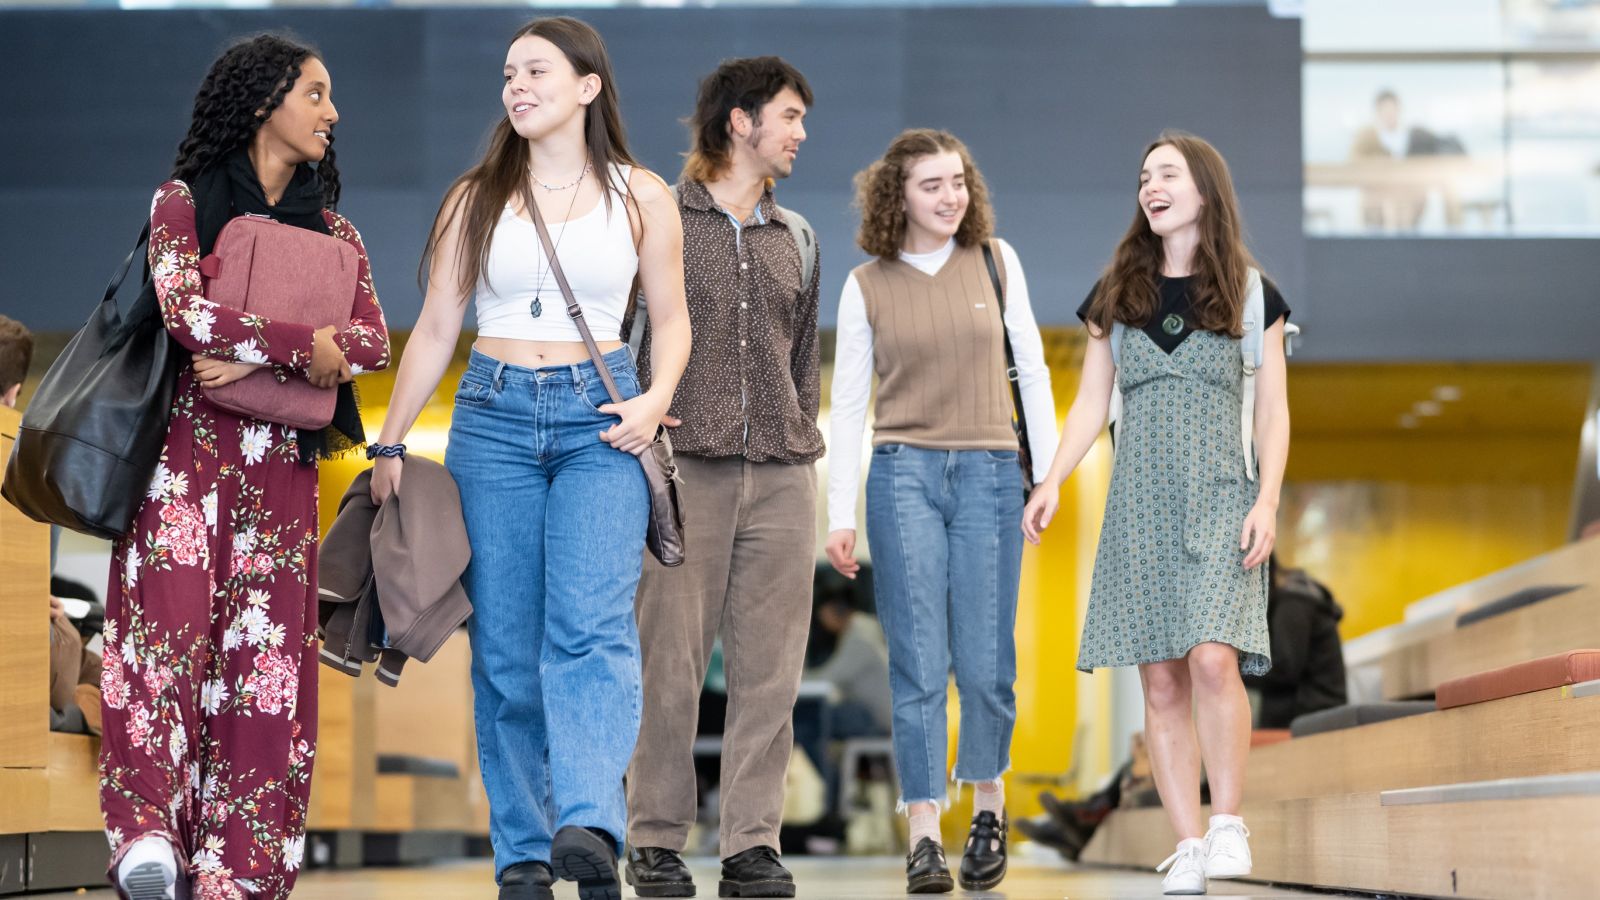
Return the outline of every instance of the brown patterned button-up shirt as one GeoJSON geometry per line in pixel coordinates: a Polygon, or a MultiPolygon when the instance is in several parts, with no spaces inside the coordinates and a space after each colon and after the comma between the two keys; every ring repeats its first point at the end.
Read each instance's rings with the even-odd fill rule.
{"type": "MultiPolygon", "coordinates": [[[[811,463],[824,454],[824,442],[817,424],[820,396],[820,371],[817,333],[820,265],[803,286],[801,254],[769,187],[753,215],[738,228],[701,183],[687,180],[678,189],[683,228],[686,293],[693,335],[691,355],[669,412],[684,423],[671,433],[676,452],[705,457],[741,456],[753,462],[811,463]]],[[[647,329],[639,361],[642,383],[649,385],[649,333],[647,329]]]]}

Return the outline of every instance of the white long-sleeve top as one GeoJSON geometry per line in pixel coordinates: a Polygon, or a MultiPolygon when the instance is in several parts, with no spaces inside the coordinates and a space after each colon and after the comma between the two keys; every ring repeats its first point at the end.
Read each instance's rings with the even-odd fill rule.
{"type": "MultiPolygon", "coordinates": [[[[837,320],[837,335],[830,405],[831,437],[828,458],[828,530],[856,529],[856,504],[860,488],[862,459],[867,450],[864,439],[874,365],[873,336],[861,287],[852,273],[842,290],[837,320]]],[[[1059,439],[1049,373],[1023,270],[1013,247],[1000,239],[1001,261],[1006,273],[1006,300],[1004,322],[1014,353],[1028,427],[1027,437],[1032,455],[1035,481],[1042,479],[1049,470],[1059,439]]],[[[926,254],[901,253],[899,259],[927,274],[936,274],[956,250],[953,238],[940,249],[926,254]]]]}

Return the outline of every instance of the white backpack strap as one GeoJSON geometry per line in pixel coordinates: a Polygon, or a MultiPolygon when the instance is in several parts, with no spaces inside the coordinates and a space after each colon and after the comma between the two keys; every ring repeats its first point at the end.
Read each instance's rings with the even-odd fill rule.
{"type": "Polygon", "coordinates": [[[816,269],[818,250],[815,232],[804,217],[799,213],[779,205],[779,210],[783,217],[799,252],[802,268],[802,292],[809,287],[816,269]]]}
{"type": "Polygon", "coordinates": [[[1256,372],[1264,360],[1265,332],[1264,323],[1265,309],[1264,290],[1260,272],[1252,267],[1248,275],[1246,296],[1243,314],[1243,334],[1240,343],[1244,374],[1241,389],[1241,438],[1248,479],[1256,479],[1256,465],[1253,436],[1256,372]]]}
{"type": "Polygon", "coordinates": [[[1126,329],[1125,324],[1119,321],[1114,321],[1110,333],[1110,348],[1114,366],[1114,379],[1108,414],[1107,424],[1114,427],[1120,420],[1122,413],[1122,394],[1120,388],[1120,359],[1122,339],[1126,329]]]}
{"type": "MultiPolygon", "coordinates": [[[[646,310],[646,302],[642,288],[634,300],[635,305],[632,314],[632,319],[627,342],[632,352],[633,359],[637,360],[641,351],[642,343],[648,321],[648,316],[646,310]]],[[[670,189],[674,198],[675,202],[681,199],[679,185],[673,184],[670,189]]]]}

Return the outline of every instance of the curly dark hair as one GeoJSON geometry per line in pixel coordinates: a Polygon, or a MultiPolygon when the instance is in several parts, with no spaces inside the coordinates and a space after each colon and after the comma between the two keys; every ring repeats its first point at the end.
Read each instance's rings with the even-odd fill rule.
{"type": "Polygon", "coordinates": [[[948,132],[925,128],[905,130],[893,140],[881,158],[854,177],[855,203],[862,215],[856,242],[867,253],[886,260],[895,259],[901,250],[906,228],[905,184],[912,168],[925,157],[946,152],[957,152],[962,162],[970,204],[954,238],[961,247],[976,246],[993,236],[994,216],[985,181],[963,142],[948,132]]]}
{"type": "MultiPolygon", "coordinates": [[[[280,104],[301,74],[301,66],[307,58],[322,58],[314,48],[282,33],[265,33],[235,42],[213,64],[196,94],[190,128],[179,146],[171,178],[189,182],[239,148],[248,145],[271,114],[280,104]]],[[[324,206],[335,210],[340,192],[340,181],[332,143],[334,136],[330,129],[328,149],[317,167],[324,188],[324,206]]]]}

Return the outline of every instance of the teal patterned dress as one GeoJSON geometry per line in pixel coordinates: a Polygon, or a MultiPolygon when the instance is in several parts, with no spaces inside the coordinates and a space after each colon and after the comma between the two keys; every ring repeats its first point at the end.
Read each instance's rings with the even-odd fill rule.
{"type": "Polygon", "coordinates": [[[1114,465],[1077,666],[1081,671],[1178,659],[1201,642],[1223,642],[1238,649],[1243,674],[1264,674],[1270,667],[1265,564],[1245,571],[1239,541],[1245,519],[1256,500],[1258,485],[1247,476],[1240,432],[1243,367],[1238,341],[1210,331],[1190,332],[1169,356],[1140,328],[1123,329],[1119,377],[1123,406],[1114,465]]]}

